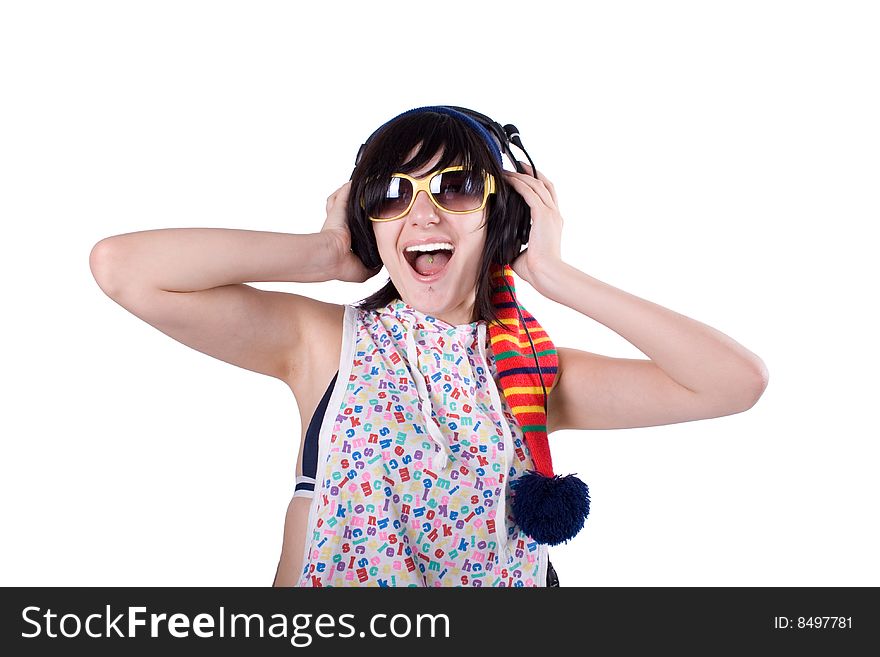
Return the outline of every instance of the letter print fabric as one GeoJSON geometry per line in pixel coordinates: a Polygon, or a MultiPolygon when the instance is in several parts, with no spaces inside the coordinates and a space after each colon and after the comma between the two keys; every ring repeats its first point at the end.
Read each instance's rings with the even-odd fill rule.
{"type": "Polygon", "coordinates": [[[525,535],[508,514],[509,481],[533,467],[523,435],[497,383],[497,369],[488,343],[486,321],[454,326],[418,311],[398,298],[377,312],[346,305],[340,373],[321,426],[316,487],[309,517],[300,586],[545,586],[548,548],[525,535]]]}

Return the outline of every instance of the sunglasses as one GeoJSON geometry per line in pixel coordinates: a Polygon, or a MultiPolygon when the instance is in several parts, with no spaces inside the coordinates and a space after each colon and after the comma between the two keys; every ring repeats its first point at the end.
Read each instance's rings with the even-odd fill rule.
{"type": "Polygon", "coordinates": [[[411,210],[419,191],[424,190],[433,204],[442,211],[454,214],[464,214],[481,210],[485,207],[489,195],[495,193],[495,180],[491,174],[485,173],[483,179],[461,165],[452,166],[418,179],[403,173],[393,174],[384,195],[374,207],[367,208],[362,195],[360,203],[371,221],[391,221],[401,218],[411,210]]]}

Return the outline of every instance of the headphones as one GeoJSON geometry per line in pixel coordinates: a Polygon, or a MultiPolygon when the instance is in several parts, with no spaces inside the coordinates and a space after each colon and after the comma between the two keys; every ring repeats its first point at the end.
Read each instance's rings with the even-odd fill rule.
{"type": "MultiPolygon", "coordinates": [[[[510,148],[511,143],[519,148],[526,156],[531,166],[532,176],[537,178],[537,169],[521,141],[518,128],[512,124],[501,125],[487,116],[473,110],[456,106],[426,106],[412,109],[402,113],[388,121],[374,131],[360,147],[355,160],[355,166],[350,177],[352,179],[368,145],[389,124],[406,115],[425,112],[432,112],[449,115],[462,121],[479,134],[495,156],[500,168],[503,168],[502,152],[505,152],[518,173],[526,173],[510,148]]],[[[523,201],[525,209],[515,220],[505,223],[503,228],[501,264],[513,262],[529,239],[531,219],[527,204],[523,201]]],[[[535,347],[522,314],[518,300],[505,278],[505,284],[515,302],[521,325],[525,330],[531,346],[543,391],[545,412],[547,408],[547,394],[535,347]]]]}

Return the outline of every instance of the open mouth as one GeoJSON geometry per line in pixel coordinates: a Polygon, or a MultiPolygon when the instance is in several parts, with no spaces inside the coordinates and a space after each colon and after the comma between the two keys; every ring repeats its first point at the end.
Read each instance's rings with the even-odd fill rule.
{"type": "Polygon", "coordinates": [[[454,250],[440,248],[431,250],[419,251],[404,251],[403,255],[417,279],[425,281],[437,280],[448,268],[450,262],[454,254],[454,250]]]}

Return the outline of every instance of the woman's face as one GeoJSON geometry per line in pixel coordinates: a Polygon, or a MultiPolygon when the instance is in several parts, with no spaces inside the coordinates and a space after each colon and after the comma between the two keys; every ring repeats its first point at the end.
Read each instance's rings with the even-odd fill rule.
{"type": "MultiPolygon", "coordinates": [[[[408,214],[397,220],[384,222],[371,222],[381,258],[403,301],[420,311],[454,325],[470,323],[475,300],[475,283],[486,237],[486,226],[480,227],[488,208],[465,214],[453,214],[442,211],[433,204],[424,191],[420,191],[408,214]],[[418,254],[409,254],[409,261],[405,248],[414,242],[451,243],[455,250],[442,271],[427,279],[419,275],[410,263],[418,254]]],[[[438,152],[426,166],[409,174],[415,178],[421,178],[433,172],[442,155],[438,152]]],[[[422,256],[424,265],[433,268],[446,256],[438,255],[431,264],[429,256],[422,256]]],[[[409,153],[406,161],[410,161],[417,151],[418,146],[409,153]]]]}

